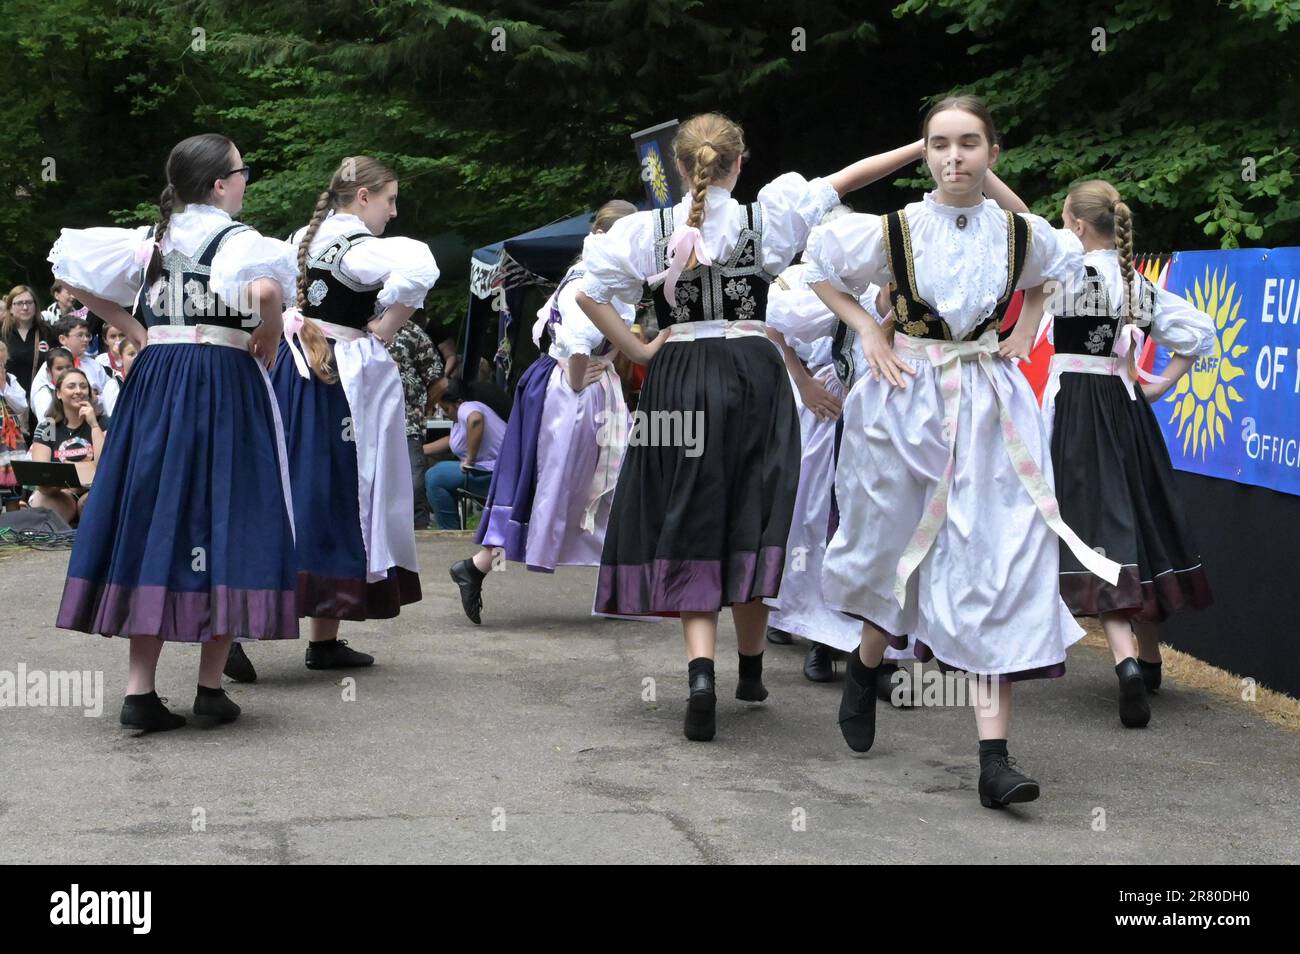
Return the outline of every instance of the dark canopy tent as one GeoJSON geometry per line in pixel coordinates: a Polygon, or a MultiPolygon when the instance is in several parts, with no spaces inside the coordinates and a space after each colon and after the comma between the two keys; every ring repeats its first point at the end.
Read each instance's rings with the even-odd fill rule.
{"type": "Polygon", "coordinates": [[[471,259],[470,297],[462,344],[466,380],[473,380],[481,357],[494,364],[495,379],[510,392],[521,374],[539,353],[530,336],[536,313],[580,253],[593,218],[592,213],[583,213],[473,251],[471,259]],[[507,350],[507,367],[494,363],[495,354],[503,344],[507,350]],[[502,307],[511,321],[502,322],[502,307]]]}

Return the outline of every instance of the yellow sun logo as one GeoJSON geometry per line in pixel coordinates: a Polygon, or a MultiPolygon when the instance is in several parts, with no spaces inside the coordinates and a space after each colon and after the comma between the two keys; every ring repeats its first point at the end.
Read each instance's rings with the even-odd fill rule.
{"type": "Polygon", "coordinates": [[[667,205],[670,198],[670,193],[666,173],[658,149],[653,147],[646,153],[646,163],[650,186],[654,194],[657,203],[661,206],[667,205]]]}
{"type": "Polygon", "coordinates": [[[1182,437],[1184,455],[1190,446],[1193,456],[1199,451],[1203,460],[1208,450],[1225,441],[1224,418],[1232,422],[1230,403],[1242,403],[1245,399],[1230,383],[1246,372],[1232,362],[1249,352],[1248,346],[1235,344],[1247,320],[1238,316],[1242,299],[1236,293],[1236,283],[1228,284],[1226,267],[1222,274],[1212,273],[1206,268],[1204,283],[1198,281],[1186,296],[1197,309],[1211,316],[1216,327],[1214,354],[1198,358],[1188,374],[1184,375],[1166,401],[1175,407],[1169,423],[1178,422],[1177,436],[1182,437]]]}

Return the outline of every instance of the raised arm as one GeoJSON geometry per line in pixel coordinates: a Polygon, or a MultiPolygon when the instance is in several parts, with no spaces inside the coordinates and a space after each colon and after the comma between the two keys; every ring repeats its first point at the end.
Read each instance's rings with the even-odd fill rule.
{"type": "Polygon", "coordinates": [[[922,156],[923,140],[918,140],[910,144],[862,159],[825,178],[841,197],[880,179],[913,162],[919,161],[922,156]]]}
{"type": "Polygon", "coordinates": [[[1002,180],[991,170],[988,170],[985,179],[984,193],[986,197],[996,202],[1002,209],[1017,213],[1026,213],[1030,211],[1026,203],[1002,180]]]}

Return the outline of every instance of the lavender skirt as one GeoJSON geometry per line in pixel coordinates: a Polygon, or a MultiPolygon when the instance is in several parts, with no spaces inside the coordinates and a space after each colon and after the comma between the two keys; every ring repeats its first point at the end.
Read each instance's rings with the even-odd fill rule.
{"type": "Polygon", "coordinates": [[[598,438],[604,413],[614,413],[601,388],[593,384],[576,393],[569,385],[563,367],[549,356],[543,356],[528,369],[516,388],[515,402],[476,540],[485,546],[502,548],[505,558],[537,571],[550,572],[562,565],[599,566],[608,515],[608,501],[595,512],[594,526],[585,530],[582,525],[600,452],[598,438]]]}

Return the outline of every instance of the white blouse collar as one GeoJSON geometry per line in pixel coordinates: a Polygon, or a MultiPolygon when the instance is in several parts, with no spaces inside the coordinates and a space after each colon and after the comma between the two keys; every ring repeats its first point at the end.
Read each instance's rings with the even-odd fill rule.
{"type": "Polygon", "coordinates": [[[347,228],[359,228],[369,233],[373,234],[367,225],[357,215],[350,213],[344,213],[336,210],[332,210],[327,218],[337,225],[347,228]]]}
{"type": "Polygon", "coordinates": [[[181,211],[175,214],[187,214],[204,217],[215,217],[222,218],[226,220],[232,220],[231,215],[224,210],[211,205],[200,203],[189,203],[181,211]]]}
{"type": "Polygon", "coordinates": [[[964,207],[946,205],[937,201],[937,190],[925,194],[923,201],[924,208],[929,212],[936,215],[954,220],[962,215],[969,216],[983,212],[991,207],[995,210],[999,208],[993,200],[985,198],[982,202],[974,206],[964,207]]]}

